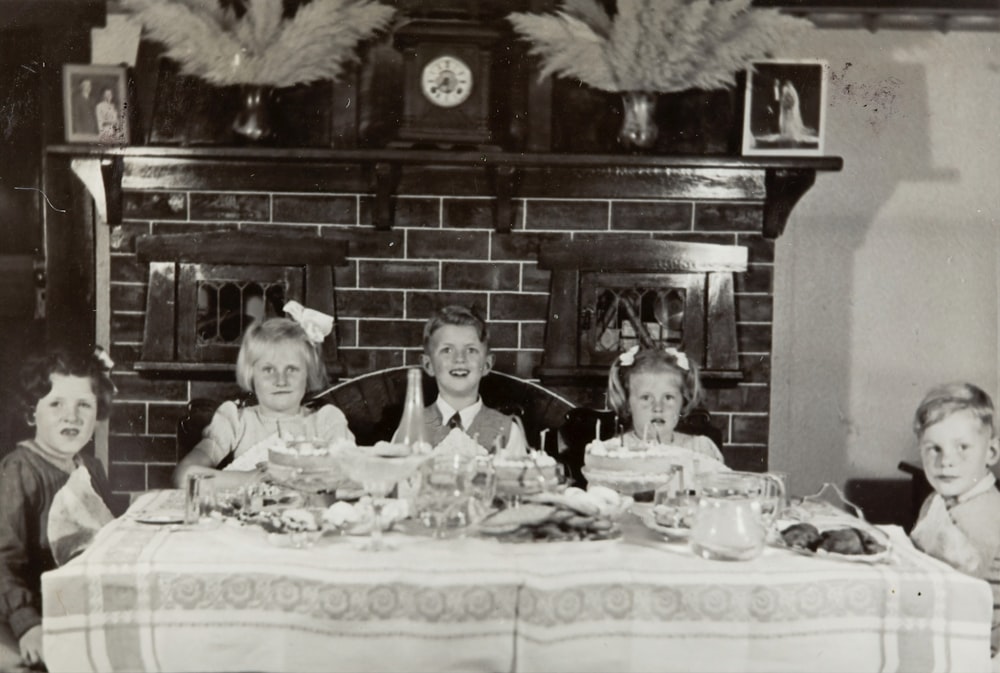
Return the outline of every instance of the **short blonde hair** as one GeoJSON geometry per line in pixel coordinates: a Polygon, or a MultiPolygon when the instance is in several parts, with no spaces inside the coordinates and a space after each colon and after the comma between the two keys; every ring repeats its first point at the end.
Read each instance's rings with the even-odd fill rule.
{"type": "Polygon", "coordinates": [[[912,424],[915,433],[918,437],[929,427],[941,421],[952,414],[965,410],[971,411],[990,432],[990,437],[996,437],[996,427],[994,423],[994,405],[990,395],[976,385],[966,382],[955,382],[934,387],[925,396],[918,407],[912,424]]]}
{"type": "Polygon", "coordinates": [[[299,351],[305,361],[308,378],[307,388],[309,392],[319,391],[328,385],[328,376],[318,346],[309,339],[304,329],[296,322],[288,318],[279,317],[253,322],[244,334],[236,363],[236,380],[241,389],[253,393],[252,373],[254,364],[266,353],[276,347],[286,345],[299,351]]]}
{"type": "Polygon", "coordinates": [[[433,334],[439,329],[447,325],[472,327],[477,332],[477,337],[484,345],[487,352],[489,352],[489,332],[485,321],[472,309],[456,305],[450,305],[442,308],[425,323],[423,331],[423,345],[425,353],[430,354],[430,345],[433,334]]]}
{"type": "Polygon", "coordinates": [[[620,357],[616,358],[609,371],[608,384],[608,403],[621,419],[627,419],[631,416],[628,401],[631,377],[640,372],[663,372],[676,374],[682,381],[681,391],[684,398],[683,415],[691,411],[701,398],[701,384],[697,365],[692,358],[686,357],[686,368],[679,363],[679,351],[656,348],[643,348],[636,353],[631,364],[623,365],[620,357]]]}

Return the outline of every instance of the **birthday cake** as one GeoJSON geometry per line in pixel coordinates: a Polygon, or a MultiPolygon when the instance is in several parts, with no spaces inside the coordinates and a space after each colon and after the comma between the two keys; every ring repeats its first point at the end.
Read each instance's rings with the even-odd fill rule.
{"type": "Polygon", "coordinates": [[[354,447],[354,441],[343,439],[330,442],[319,439],[277,439],[268,448],[268,459],[269,465],[305,471],[314,471],[335,470],[339,467],[335,456],[336,452],[344,448],[354,447]]]}
{"type": "Polygon", "coordinates": [[[613,488],[620,493],[631,494],[653,490],[678,478],[675,467],[679,466],[684,479],[690,480],[701,473],[728,469],[720,461],[684,447],[635,438],[623,442],[621,437],[613,437],[606,440],[594,440],[585,447],[584,474],[589,482],[613,488]]]}
{"type": "Polygon", "coordinates": [[[497,490],[498,496],[517,496],[548,491],[558,485],[557,463],[554,458],[541,451],[530,449],[523,440],[524,434],[522,429],[521,438],[508,442],[506,447],[498,448],[492,462],[496,476],[497,490]]]}

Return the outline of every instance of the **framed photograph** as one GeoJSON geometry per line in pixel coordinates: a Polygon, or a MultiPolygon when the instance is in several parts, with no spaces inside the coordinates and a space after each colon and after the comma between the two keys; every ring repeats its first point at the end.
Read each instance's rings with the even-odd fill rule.
{"type": "Polygon", "coordinates": [[[827,81],[828,68],[826,62],[817,60],[768,60],[754,62],[747,73],[742,150],[743,155],[821,155],[823,151],[826,111],[827,81]]]}
{"type": "Polygon", "coordinates": [[[127,72],[125,66],[78,64],[64,64],[63,69],[63,102],[66,142],[94,143],[106,145],[128,145],[129,133],[127,87],[127,72]]]}

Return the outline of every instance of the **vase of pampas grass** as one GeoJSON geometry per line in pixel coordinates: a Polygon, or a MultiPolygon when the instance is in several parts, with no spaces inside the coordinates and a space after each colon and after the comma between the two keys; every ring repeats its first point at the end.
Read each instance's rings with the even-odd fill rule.
{"type": "Polygon", "coordinates": [[[304,0],[294,3],[294,10],[287,10],[283,0],[231,0],[224,5],[218,0],[121,0],[121,4],[141,22],[146,37],[164,45],[166,57],[176,62],[182,74],[194,76],[218,87],[240,87],[242,106],[232,128],[240,135],[251,140],[264,140],[270,137],[270,110],[281,88],[322,81],[337,81],[351,61],[357,60],[355,49],[361,41],[388,27],[396,10],[375,0],[304,0]]]}
{"type": "Polygon", "coordinates": [[[512,13],[507,16],[517,34],[532,44],[530,52],[541,59],[540,79],[553,74],[572,78],[598,90],[623,94],[623,122],[618,141],[630,149],[645,149],[654,146],[658,135],[654,115],[658,95],[696,89],[708,91],[734,86],[738,74],[754,60],[771,55],[813,27],[808,20],[795,18],[772,10],[754,9],[750,0],[617,0],[616,12],[610,14],[599,0],[563,0],[554,14],[512,13]]]}

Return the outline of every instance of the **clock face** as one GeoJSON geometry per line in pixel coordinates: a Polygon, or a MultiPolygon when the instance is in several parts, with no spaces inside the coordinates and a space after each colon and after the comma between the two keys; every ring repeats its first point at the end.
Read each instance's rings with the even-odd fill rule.
{"type": "Polygon", "coordinates": [[[441,107],[455,107],[466,101],[471,94],[473,85],[473,77],[472,70],[466,62],[456,56],[442,55],[428,62],[423,69],[421,77],[421,89],[425,97],[432,103],[441,107]]]}

